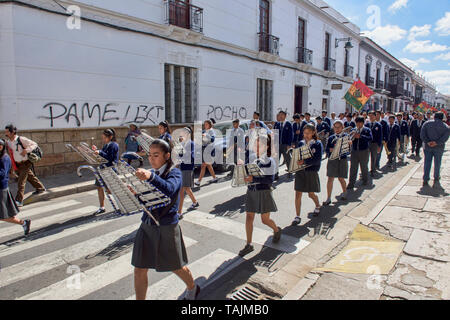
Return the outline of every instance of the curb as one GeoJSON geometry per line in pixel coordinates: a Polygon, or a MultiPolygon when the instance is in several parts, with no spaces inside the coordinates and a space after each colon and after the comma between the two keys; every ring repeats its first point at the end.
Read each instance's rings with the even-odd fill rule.
{"type": "Polygon", "coordinates": [[[97,189],[92,180],[87,182],[85,182],[58,187],[53,188],[49,189],[44,193],[39,195],[33,196],[33,195],[29,197],[24,200],[24,205],[28,205],[34,203],[45,201],[73,194],[85,192],[97,189]]]}

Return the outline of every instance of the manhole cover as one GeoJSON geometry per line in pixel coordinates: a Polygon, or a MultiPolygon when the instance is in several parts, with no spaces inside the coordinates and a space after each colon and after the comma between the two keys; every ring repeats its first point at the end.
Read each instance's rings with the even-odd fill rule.
{"type": "Polygon", "coordinates": [[[274,300],[274,299],[262,293],[257,289],[253,287],[247,285],[236,291],[231,295],[229,299],[232,300],[274,300]]]}

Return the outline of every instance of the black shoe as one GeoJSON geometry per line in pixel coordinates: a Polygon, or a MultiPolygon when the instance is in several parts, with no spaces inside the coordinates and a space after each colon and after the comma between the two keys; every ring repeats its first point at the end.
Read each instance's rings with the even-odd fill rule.
{"type": "Polygon", "coordinates": [[[356,187],[353,185],[348,185],[347,188],[347,190],[352,190],[356,187]]]}
{"type": "Polygon", "coordinates": [[[101,214],[106,212],[105,208],[100,208],[93,214],[96,215],[101,214]]]}
{"type": "Polygon", "coordinates": [[[253,250],[254,252],[254,248],[251,244],[247,244],[239,253],[239,256],[243,257],[244,256],[252,252],[253,250]]]}
{"type": "Polygon", "coordinates": [[[24,232],[25,236],[29,234],[30,231],[31,221],[32,220],[28,219],[24,221],[24,226],[23,224],[24,232]]]}
{"type": "Polygon", "coordinates": [[[441,191],[445,189],[441,186],[441,185],[439,181],[440,180],[435,180],[433,184],[433,189],[436,189],[441,191]]]}
{"type": "Polygon", "coordinates": [[[279,226],[278,229],[278,231],[274,233],[273,239],[272,242],[274,243],[278,243],[280,240],[282,232],[282,230],[279,226]]]}
{"type": "Polygon", "coordinates": [[[331,200],[327,200],[323,202],[323,206],[328,206],[333,202],[331,200]]]}
{"type": "Polygon", "coordinates": [[[183,219],[184,215],[183,213],[179,214],[178,215],[178,219],[181,220],[183,219]]]}
{"type": "Polygon", "coordinates": [[[423,187],[430,187],[430,186],[428,182],[429,181],[423,181],[423,187]]]}
{"type": "Polygon", "coordinates": [[[292,223],[291,222],[291,226],[296,226],[300,224],[301,222],[301,218],[299,217],[295,217],[292,223]]]}

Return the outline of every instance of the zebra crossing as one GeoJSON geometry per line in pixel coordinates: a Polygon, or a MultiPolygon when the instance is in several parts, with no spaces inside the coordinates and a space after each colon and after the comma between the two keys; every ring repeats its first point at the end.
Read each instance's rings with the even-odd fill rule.
{"type": "MultiPolygon", "coordinates": [[[[72,300],[95,297],[96,292],[116,283],[129,283],[129,287],[118,299],[135,299],[132,281],[126,282],[134,276],[131,258],[133,240],[140,223],[139,215],[128,217],[117,216],[112,213],[93,218],[92,214],[98,208],[80,199],[36,204],[25,208],[20,213],[21,218],[32,217],[32,233],[27,237],[21,237],[21,226],[2,224],[0,229],[0,299],[15,299],[26,300],[39,299],[72,300]],[[79,286],[71,286],[75,276],[79,280],[79,286]],[[54,279],[48,277],[54,272],[58,274],[54,279]],[[104,253],[113,252],[113,256],[104,253]],[[27,283],[34,284],[28,288],[27,283]],[[46,280],[40,283],[41,277],[46,280]]],[[[189,254],[191,248],[205,246],[204,237],[200,236],[200,230],[206,230],[238,240],[239,246],[243,245],[245,240],[245,227],[243,223],[227,218],[199,211],[191,211],[181,222],[185,244],[189,254]],[[183,224],[190,224],[190,228],[183,228],[183,224]]],[[[210,285],[246,261],[236,254],[242,248],[237,246],[228,248],[217,247],[208,251],[203,250],[188,266],[192,272],[197,283],[202,287],[210,285]]],[[[159,280],[149,281],[148,300],[171,300],[181,298],[185,289],[184,283],[172,273],[164,273],[159,280]]],[[[289,254],[296,254],[307,246],[310,242],[284,234],[281,243],[273,244],[271,240],[272,230],[255,227],[253,235],[255,244],[289,254]]]]}

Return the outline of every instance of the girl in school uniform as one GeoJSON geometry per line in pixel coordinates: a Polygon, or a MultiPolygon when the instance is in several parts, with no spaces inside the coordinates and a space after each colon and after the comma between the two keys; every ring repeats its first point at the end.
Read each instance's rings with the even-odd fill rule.
{"type": "Polygon", "coordinates": [[[213,127],[213,120],[206,120],[204,123],[204,129],[202,132],[202,148],[203,160],[199,177],[198,181],[194,184],[199,187],[205,174],[207,168],[212,177],[211,183],[217,182],[218,180],[213,169],[212,164],[215,161],[212,159],[205,159],[205,156],[208,158],[215,158],[215,149],[212,150],[211,154],[204,155],[206,154],[204,152],[207,147],[214,143],[215,139],[215,133],[213,127]]]}
{"type": "Polygon", "coordinates": [[[152,210],[152,215],[159,221],[160,227],[144,212],[141,225],[137,232],[134,244],[131,263],[135,268],[134,277],[136,300],[145,300],[148,286],[148,269],[153,269],[159,272],[172,272],[185,282],[187,288],[184,298],[188,300],[195,300],[200,291],[200,287],[194,283],[194,279],[190,271],[186,266],[188,262],[186,250],[182,235],[177,212],[179,201],[179,195],[182,184],[182,174],[180,170],[174,167],[171,157],[171,147],[166,141],[157,139],[150,145],[149,161],[153,169],[149,171],[141,168],[136,171],[136,177],[143,181],[147,181],[157,188],[171,199],[170,204],[165,207],[152,210]]]}
{"type": "Polygon", "coordinates": [[[181,140],[181,144],[183,147],[183,154],[178,155],[183,159],[179,167],[181,171],[182,175],[182,185],[180,193],[180,201],[178,209],[179,219],[183,219],[183,205],[186,192],[192,201],[192,205],[190,206],[188,210],[193,210],[199,207],[199,204],[194,195],[192,189],[194,185],[194,160],[195,154],[193,137],[193,133],[191,128],[185,127],[183,132],[180,138],[181,140]],[[189,154],[190,155],[189,159],[185,156],[189,154]],[[185,161],[186,158],[189,161],[185,161]]]}
{"type": "Polygon", "coordinates": [[[16,217],[19,212],[19,209],[15,201],[10,192],[9,187],[9,174],[11,167],[11,160],[9,156],[6,151],[6,142],[2,139],[0,139],[0,221],[8,222],[13,224],[22,225],[24,230],[24,234],[27,235],[30,231],[31,219],[23,220],[19,219],[16,217]]]}
{"type": "Polygon", "coordinates": [[[270,213],[278,210],[272,194],[272,186],[277,170],[275,161],[271,155],[271,136],[266,134],[258,134],[257,138],[250,138],[250,155],[245,162],[255,163],[260,167],[264,175],[260,177],[249,176],[244,180],[249,183],[246,198],[246,230],[247,242],[245,247],[239,252],[239,256],[244,256],[254,250],[252,243],[253,226],[255,214],[261,215],[262,223],[273,229],[274,235],[272,241],[277,244],[280,239],[282,231],[270,217],[270,213]],[[256,158],[254,162],[252,158],[256,158]]]}
{"type": "Polygon", "coordinates": [[[171,131],[170,127],[167,121],[163,121],[159,123],[158,128],[160,134],[159,139],[165,140],[166,142],[170,143],[171,139],[172,141],[171,131]]]}
{"type": "MultiPolygon", "coordinates": [[[[94,144],[92,148],[95,152],[107,160],[108,160],[107,166],[113,166],[113,163],[117,163],[119,159],[119,146],[116,141],[116,135],[115,130],[111,128],[112,129],[107,129],[103,131],[102,137],[102,141],[104,145],[102,150],[98,150],[94,144]]],[[[105,205],[105,196],[104,191],[99,181],[96,178],[95,184],[97,187],[98,195],[99,199],[100,207],[93,215],[101,214],[106,212],[105,205]]]]}
{"type": "MultiPolygon", "coordinates": [[[[327,186],[327,198],[325,202],[323,202],[323,206],[327,206],[331,204],[331,197],[334,181],[336,177],[339,181],[343,192],[339,198],[339,200],[346,200],[347,196],[347,187],[346,180],[348,177],[348,155],[344,154],[337,159],[333,160],[328,160],[327,167],[327,175],[328,179],[327,186]]],[[[336,145],[337,140],[345,136],[349,135],[343,132],[344,126],[342,121],[339,120],[334,123],[334,130],[335,134],[329,137],[328,142],[326,148],[326,153],[329,159],[336,145]]]]}
{"type": "Polygon", "coordinates": [[[295,173],[295,198],[296,216],[291,224],[295,226],[301,223],[300,215],[301,203],[303,193],[308,193],[308,195],[314,202],[316,207],[314,211],[315,216],[319,215],[320,211],[320,205],[318,197],[316,194],[320,192],[320,181],[318,172],[320,170],[323,146],[320,140],[318,140],[317,132],[315,126],[311,124],[307,124],[304,128],[303,134],[305,139],[299,143],[298,147],[308,144],[313,154],[312,158],[300,160],[298,164],[301,165],[305,164],[310,166],[302,170],[295,173]]]}

